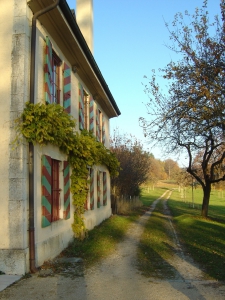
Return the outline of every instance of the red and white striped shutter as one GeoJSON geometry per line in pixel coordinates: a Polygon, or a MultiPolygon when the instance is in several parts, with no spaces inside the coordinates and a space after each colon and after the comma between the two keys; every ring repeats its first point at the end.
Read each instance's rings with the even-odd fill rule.
{"type": "Polygon", "coordinates": [[[69,114],[71,113],[71,70],[69,66],[64,62],[64,71],[63,78],[64,76],[63,85],[63,106],[66,112],[69,114]]]}
{"type": "Polygon", "coordinates": [[[52,101],[52,62],[52,44],[48,36],[46,36],[46,40],[45,55],[44,75],[45,87],[45,100],[47,103],[51,103],[52,101]]]}
{"type": "Polygon", "coordinates": [[[96,137],[97,141],[100,141],[100,130],[99,125],[100,127],[99,111],[97,107],[96,110],[96,137]]]}
{"type": "Polygon", "coordinates": [[[84,93],[82,85],[79,82],[79,129],[82,130],[84,129],[84,93]]]}
{"type": "Polygon", "coordinates": [[[90,96],[89,109],[89,129],[93,134],[94,132],[94,101],[92,96],[90,96]]]}
{"type": "Polygon", "coordinates": [[[90,209],[93,210],[94,208],[94,169],[91,168],[90,173],[90,209]]]}
{"type": "Polygon", "coordinates": [[[64,214],[63,212],[64,219],[69,219],[70,217],[70,170],[69,163],[66,161],[64,161],[63,175],[64,179],[64,214]]]}
{"type": "Polygon", "coordinates": [[[43,155],[42,158],[42,174],[41,178],[42,192],[42,227],[46,227],[50,225],[52,220],[52,162],[51,157],[47,156],[48,155],[43,155]]]}

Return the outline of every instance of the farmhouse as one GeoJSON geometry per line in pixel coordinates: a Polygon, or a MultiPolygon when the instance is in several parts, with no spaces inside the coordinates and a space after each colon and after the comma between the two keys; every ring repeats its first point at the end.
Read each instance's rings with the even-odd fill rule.
{"type": "MultiPolygon", "coordinates": [[[[65,0],[9,0],[0,2],[0,17],[1,23],[0,30],[1,58],[0,91],[1,95],[0,126],[0,182],[1,186],[0,205],[0,270],[8,274],[23,274],[30,271],[32,272],[46,260],[55,257],[67,246],[74,236],[71,226],[73,219],[74,208],[70,188],[70,179],[71,171],[66,154],[62,153],[57,146],[49,144],[41,147],[37,144],[28,143],[25,138],[16,148],[12,143],[15,138],[14,120],[22,114],[26,102],[48,104],[60,104],[66,112],[76,119],[76,131],[80,132],[85,129],[91,131],[99,142],[109,148],[109,119],[120,115],[119,109],[97,65],[92,53],[93,49],[92,32],[92,0],[84,1],[77,1],[77,9],[76,14],[71,10],[65,0]]],[[[91,229],[111,215],[110,186],[110,176],[108,168],[104,165],[96,165],[89,168],[90,185],[84,217],[84,221],[87,229],[91,229]]]]}

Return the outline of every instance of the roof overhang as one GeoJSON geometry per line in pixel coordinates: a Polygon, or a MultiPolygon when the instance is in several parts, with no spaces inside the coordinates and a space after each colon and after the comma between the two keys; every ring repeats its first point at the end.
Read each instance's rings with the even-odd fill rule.
{"type": "MultiPolygon", "coordinates": [[[[71,64],[81,79],[87,86],[95,100],[96,100],[108,116],[110,118],[112,118],[120,115],[120,111],[107,85],[83,36],[69,7],[65,0],[60,0],[59,6],[51,11],[39,17],[39,21],[44,26],[51,36],[60,47],[61,50],[67,59],[71,64]]],[[[35,13],[53,3],[53,0],[32,0],[28,2],[28,4],[34,14],[35,13]]]]}

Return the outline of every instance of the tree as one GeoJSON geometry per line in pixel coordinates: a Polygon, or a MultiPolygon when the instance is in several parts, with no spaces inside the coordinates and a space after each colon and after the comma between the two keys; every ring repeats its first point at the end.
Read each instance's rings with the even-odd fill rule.
{"type": "Polygon", "coordinates": [[[150,121],[140,117],[140,122],[145,134],[150,141],[162,146],[166,153],[179,153],[186,152],[188,159],[188,165],[187,170],[200,184],[203,190],[202,216],[207,217],[212,183],[220,182],[225,180],[224,170],[223,166],[225,157],[225,141],[224,137],[225,123],[225,31],[225,1],[221,0],[221,18],[214,16],[214,22],[210,24],[207,8],[207,1],[205,0],[201,9],[196,8],[195,12],[192,16],[186,11],[184,16],[180,13],[176,14],[172,26],[172,31],[166,23],[173,44],[169,48],[177,53],[179,58],[177,62],[170,61],[164,68],[159,70],[167,82],[168,90],[166,94],[161,91],[159,85],[156,81],[156,74],[154,71],[148,84],[145,85],[145,92],[149,95],[148,112],[151,116],[150,121]],[[194,157],[201,152],[201,157],[198,167],[201,168],[201,175],[194,165],[194,157]],[[189,26],[185,25],[185,15],[190,22],[189,26]]]}
{"type": "Polygon", "coordinates": [[[164,168],[166,173],[168,177],[168,179],[175,179],[176,175],[180,172],[180,169],[177,162],[172,160],[173,159],[166,159],[164,163],[165,163],[164,168]]]}
{"type": "Polygon", "coordinates": [[[154,186],[156,185],[159,180],[163,180],[166,179],[166,174],[164,168],[164,163],[161,161],[157,159],[156,160],[152,154],[149,157],[150,166],[149,169],[147,181],[147,184],[151,184],[154,191],[154,186]]]}
{"type": "Polygon", "coordinates": [[[124,135],[120,135],[118,129],[114,131],[114,134],[111,140],[111,145],[110,150],[114,153],[120,164],[121,169],[117,178],[112,178],[111,184],[113,193],[119,196],[123,195],[126,196],[136,196],[140,194],[140,185],[146,181],[148,175],[150,164],[149,155],[143,148],[142,144],[133,136],[124,135]]]}

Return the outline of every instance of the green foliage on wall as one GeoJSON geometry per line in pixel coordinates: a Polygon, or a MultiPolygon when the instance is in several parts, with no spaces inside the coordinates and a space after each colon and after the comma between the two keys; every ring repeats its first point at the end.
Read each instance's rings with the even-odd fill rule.
{"type": "Polygon", "coordinates": [[[85,234],[86,229],[84,224],[83,217],[85,210],[85,204],[88,192],[88,171],[87,166],[100,165],[98,164],[106,165],[112,177],[116,177],[118,175],[119,163],[114,154],[101,143],[97,141],[95,137],[89,132],[84,130],[80,134],[75,130],[76,122],[72,116],[68,115],[60,105],[54,104],[45,105],[40,103],[34,104],[27,102],[24,110],[20,117],[16,120],[17,126],[17,140],[22,134],[30,143],[44,145],[51,144],[57,146],[59,150],[67,155],[70,166],[72,170],[71,179],[71,191],[75,210],[74,215],[74,221],[72,225],[74,233],[77,238],[82,238],[85,234]]]}

